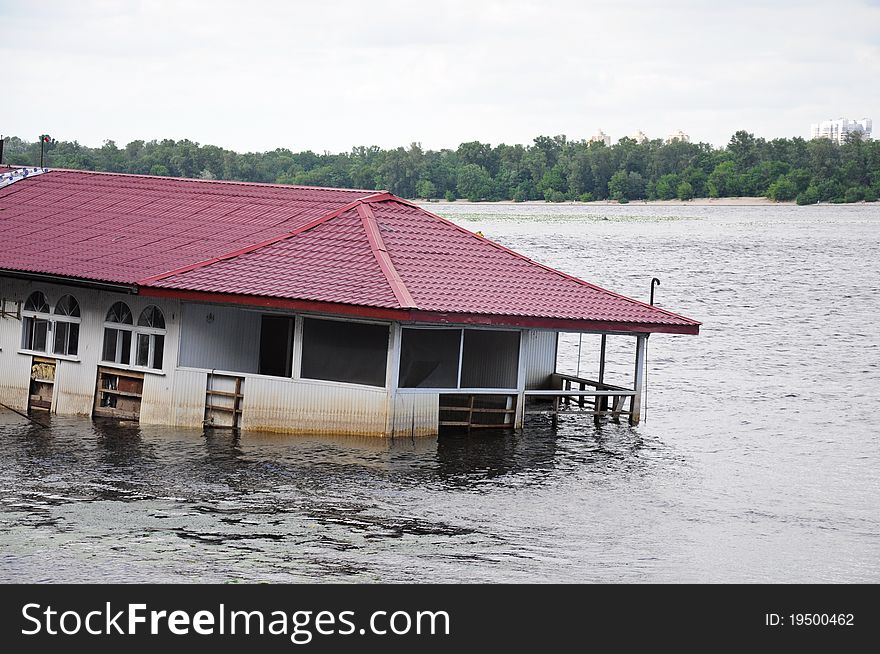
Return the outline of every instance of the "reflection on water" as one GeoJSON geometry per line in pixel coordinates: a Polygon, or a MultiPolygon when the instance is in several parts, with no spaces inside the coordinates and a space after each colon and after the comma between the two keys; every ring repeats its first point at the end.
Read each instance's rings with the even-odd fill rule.
{"type": "MultiPolygon", "coordinates": [[[[577,208],[529,207],[468,207],[465,225],[537,258],[627,294],[645,296],[651,276],[662,278],[658,302],[705,321],[701,337],[652,336],[647,420],[638,427],[562,416],[557,429],[536,416],[522,433],[503,432],[414,440],[288,437],[270,434],[175,430],[112,421],[38,416],[43,426],[0,411],[0,581],[847,581],[880,581],[880,456],[872,420],[880,381],[877,280],[880,276],[880,238],[873,209],[830,208],[819,214],[781,208],[723,209],[626,207],[602,208],[609,221],[571,215],[577,208]]],[[[631,343],[609,341],[609,380],[627,383],[631,370],[631,343]]],[[[577,342],[563,343],[561,367],[576,368],[577,342]]],[[[440,207],[454,219],[459,207],[440,207]]],[[[582,361],[588,375],[596,357],[582,361]]]]}

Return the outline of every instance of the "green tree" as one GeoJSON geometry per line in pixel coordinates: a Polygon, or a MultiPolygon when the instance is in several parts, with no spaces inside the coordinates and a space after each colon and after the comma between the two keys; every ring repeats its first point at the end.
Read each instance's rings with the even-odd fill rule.
{"type": "Polygon", "coordinates": [[[845,203],[853,203],[858,202],[864,199],[864,192],[862,188],[853,186],[849,188],[845,191],[844,198],[845,203]]]}
{"type": "Polygon", "coordinates": [[[619,201],[628,199],[627,196],[627,176],[626,172],[621,170],[614,173],[608,183],[608,195],[611,199],[619,201]]]}
{"type": "Polygon", "coordinates": [[[416,194],[418,198],[432,199],[437,197],[437,192],[434,183],[428,180],[423,179],[416,183],[416,194]]]}
{"type": "Polygon", "coordinates": [[[677,197],[677,188],[680,181],[677,174],[669,173],[660,177],[656,184],[656,190],[655,190],[657,198],[663,200],[670,200],[677,197]]]}
{"type": "Polygon", "coordinates": [[[797,195],[796,202],[799,205],[807,205],[816,204],[819,200],[819,192],[817,188],[812,185],[797,195]]]}
{"type": "Polygon", "coordinates": [[[486,169],[479,165],[471,163],[463,166],[458,173],[457,189],[458,195],[472,201],[477,201],[488,198],[492,189],[492,180],[486,169]]]}
{"type": "Polygon", "coordinates": [[[731,138],[727,146],[727,150],[731,157],[736,171],[742,173],[758,164],[759,159],[758,142],[754,135],[744,130],[738,130],[731,138]]]}
{"type": "Polygon", "coordinates": [[[694,198],[694,189],[692,185],[687,181],[683,181],[676,187],[676,194],[678,199],[683,200],[689,200],[694,198]]]}
{"type": "Polygon", "coordinates": [[[788,201],[796,198],[797,192],[797,188],[790,178],[784,175],[780,175],[769,187],[767,197],[775,201],[788,201]]]}
{"type": "Polygon", "coordinates": [[[736,172],[735,166],[732,161],[725,161],[718,164],[708,177],[707,182],[707,189],[709,197],[717,198],[739,196],[739,191],[738,176],[736,172]]]}
{"type": "Polygon", "coordinates": [[[627,176],[627,200],[636,200],[645,199],[646,195],[646,190],[647,183],[643,176],[638,172],[634,171],[630,171],[627,176]]]}

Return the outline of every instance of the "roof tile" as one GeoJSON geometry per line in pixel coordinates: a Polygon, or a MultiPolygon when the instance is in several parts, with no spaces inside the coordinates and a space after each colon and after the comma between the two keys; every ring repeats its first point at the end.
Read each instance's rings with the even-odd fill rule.
{"type": "Polygon", "coordinates": [[[6,244],[0,255],[0,268],[29,271],[176,290],[289,299],[447,314],[628,324],[683,327],[694,332],[700,323],[619,295],[539,264],[396,197],[363,191],[199,181],[67,171],[51,171],[0,189],[0,219],[6,244]]]}

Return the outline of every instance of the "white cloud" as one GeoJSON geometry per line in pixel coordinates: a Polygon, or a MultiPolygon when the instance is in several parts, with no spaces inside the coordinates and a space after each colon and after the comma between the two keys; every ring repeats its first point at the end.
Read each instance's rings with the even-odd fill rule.
{"type": "Polygon", "coordinates": [[[49,2],[0,4],[0,23],[4,24],[0,56],[4,62],[0,130],[32,139],[41,132],[94,145],[109,137],[121,143],[137,138],[188,138],[244,151],[279,147],[339,151],[358,144],[403,145],[416,140],[431,148],[456,146],[460,141],[527,142],[536,135],[565,133],[571,138],[586,138],[599,126],[616,138],[640,128],[653,137],[681,128],[697,139],[724,144],[734,130],[745,128],[767,137],[805,135],[810,122],[829,116],[875,114],[880,93],[874,82],[880,69],[880,8],[874,3],[843,0],[835,3],[834,28],[830,28],[827,4],[816,2],[745,2],[720,8],[713,2],[443,2],[239,2],[49,2]]]}

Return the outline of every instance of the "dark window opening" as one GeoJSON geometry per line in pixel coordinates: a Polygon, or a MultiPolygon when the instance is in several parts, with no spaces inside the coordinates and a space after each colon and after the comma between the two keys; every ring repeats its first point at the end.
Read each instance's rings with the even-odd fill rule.
{"type": "Polygon", "coordinates": [[[50,327],[49,315],[50,309],[46,296],[41,291],[34,291],[27,299],[24,306],[24,311],[30,313],[22,318],[22,335],[21,344],[23,349],[46,353],[48,347],[50,327]]]}
{"type": "Polygon", "coordinates": [[[153,343],[154,347],[153,354],[153,363],[152,367],[156,369],[161,369],[163,364],[164,346],[164,336],[160,335],[153,335],[153,343]]]}
{"type": "Polygon", "coordinates": [[[461,329],[410,329],[404,328],[402,332],[400,371],[400,386],[404,388],[456,388],[458,384],[458,372],[461,341],[461,329]]]}
{"type": "Polygon", "coordinates": [[[291,377],[292,369],[292,352],[293,318],[281,316],[263,315],[261,322],[259,363],[259,374],[282,377],[291,377]]]}
{"type": "Polygon", "coordinates": [[[461,379],[461,388],[488,388],[511,389],[516,388],[517,382],[520,339],[520,333],[516,331],[482,330],[466,329],[464,333],[461,379]]]}
{"type": "Polygon", "coordinates": [[[136,361],[136,365],[146,367],[149,365],[149,354],[150,336],[146,334],[137,334],[136,361]]]}
{"type": "Polygon", "coordinates": [[[138,330],[136,336],[135,361],[137,366],[161,370],[164,345],[164,335],[158,332],[165,329],[164,316],[158,307],[151,305],[143,310],[138,320],[138,330]]]}
{"type": "Polygon", "coordinates": [[[78,352],[78,346],[79,324],[71,322],[55,321],[54,342],[53,353],[63,355],[76,356],[78,352]]]}
{"type": "Polygon", "coordinates": [[[386,385],[387,358],[389,338],[389,326],[307,318],[303,322],[303,335],[301,376],[304,378],[362,384],[382,387],[386,385]]]}
{"type": "Polygon", "coordinates": [[[102,351],[102,358],[104,361],[128,365],[130,364],[131,346],[131,342],[132,332],[128,330],[121,330],[110,328],[105,328],[104,333],[104,339],[102,351]]]}
{"type": "Polygon", "coordinates": [[[22,348],[28,350],[42,352],[46,352],[48,337],[49,325],[49,321],[35,317],[23,317],[23,329],[22,348]]]}

